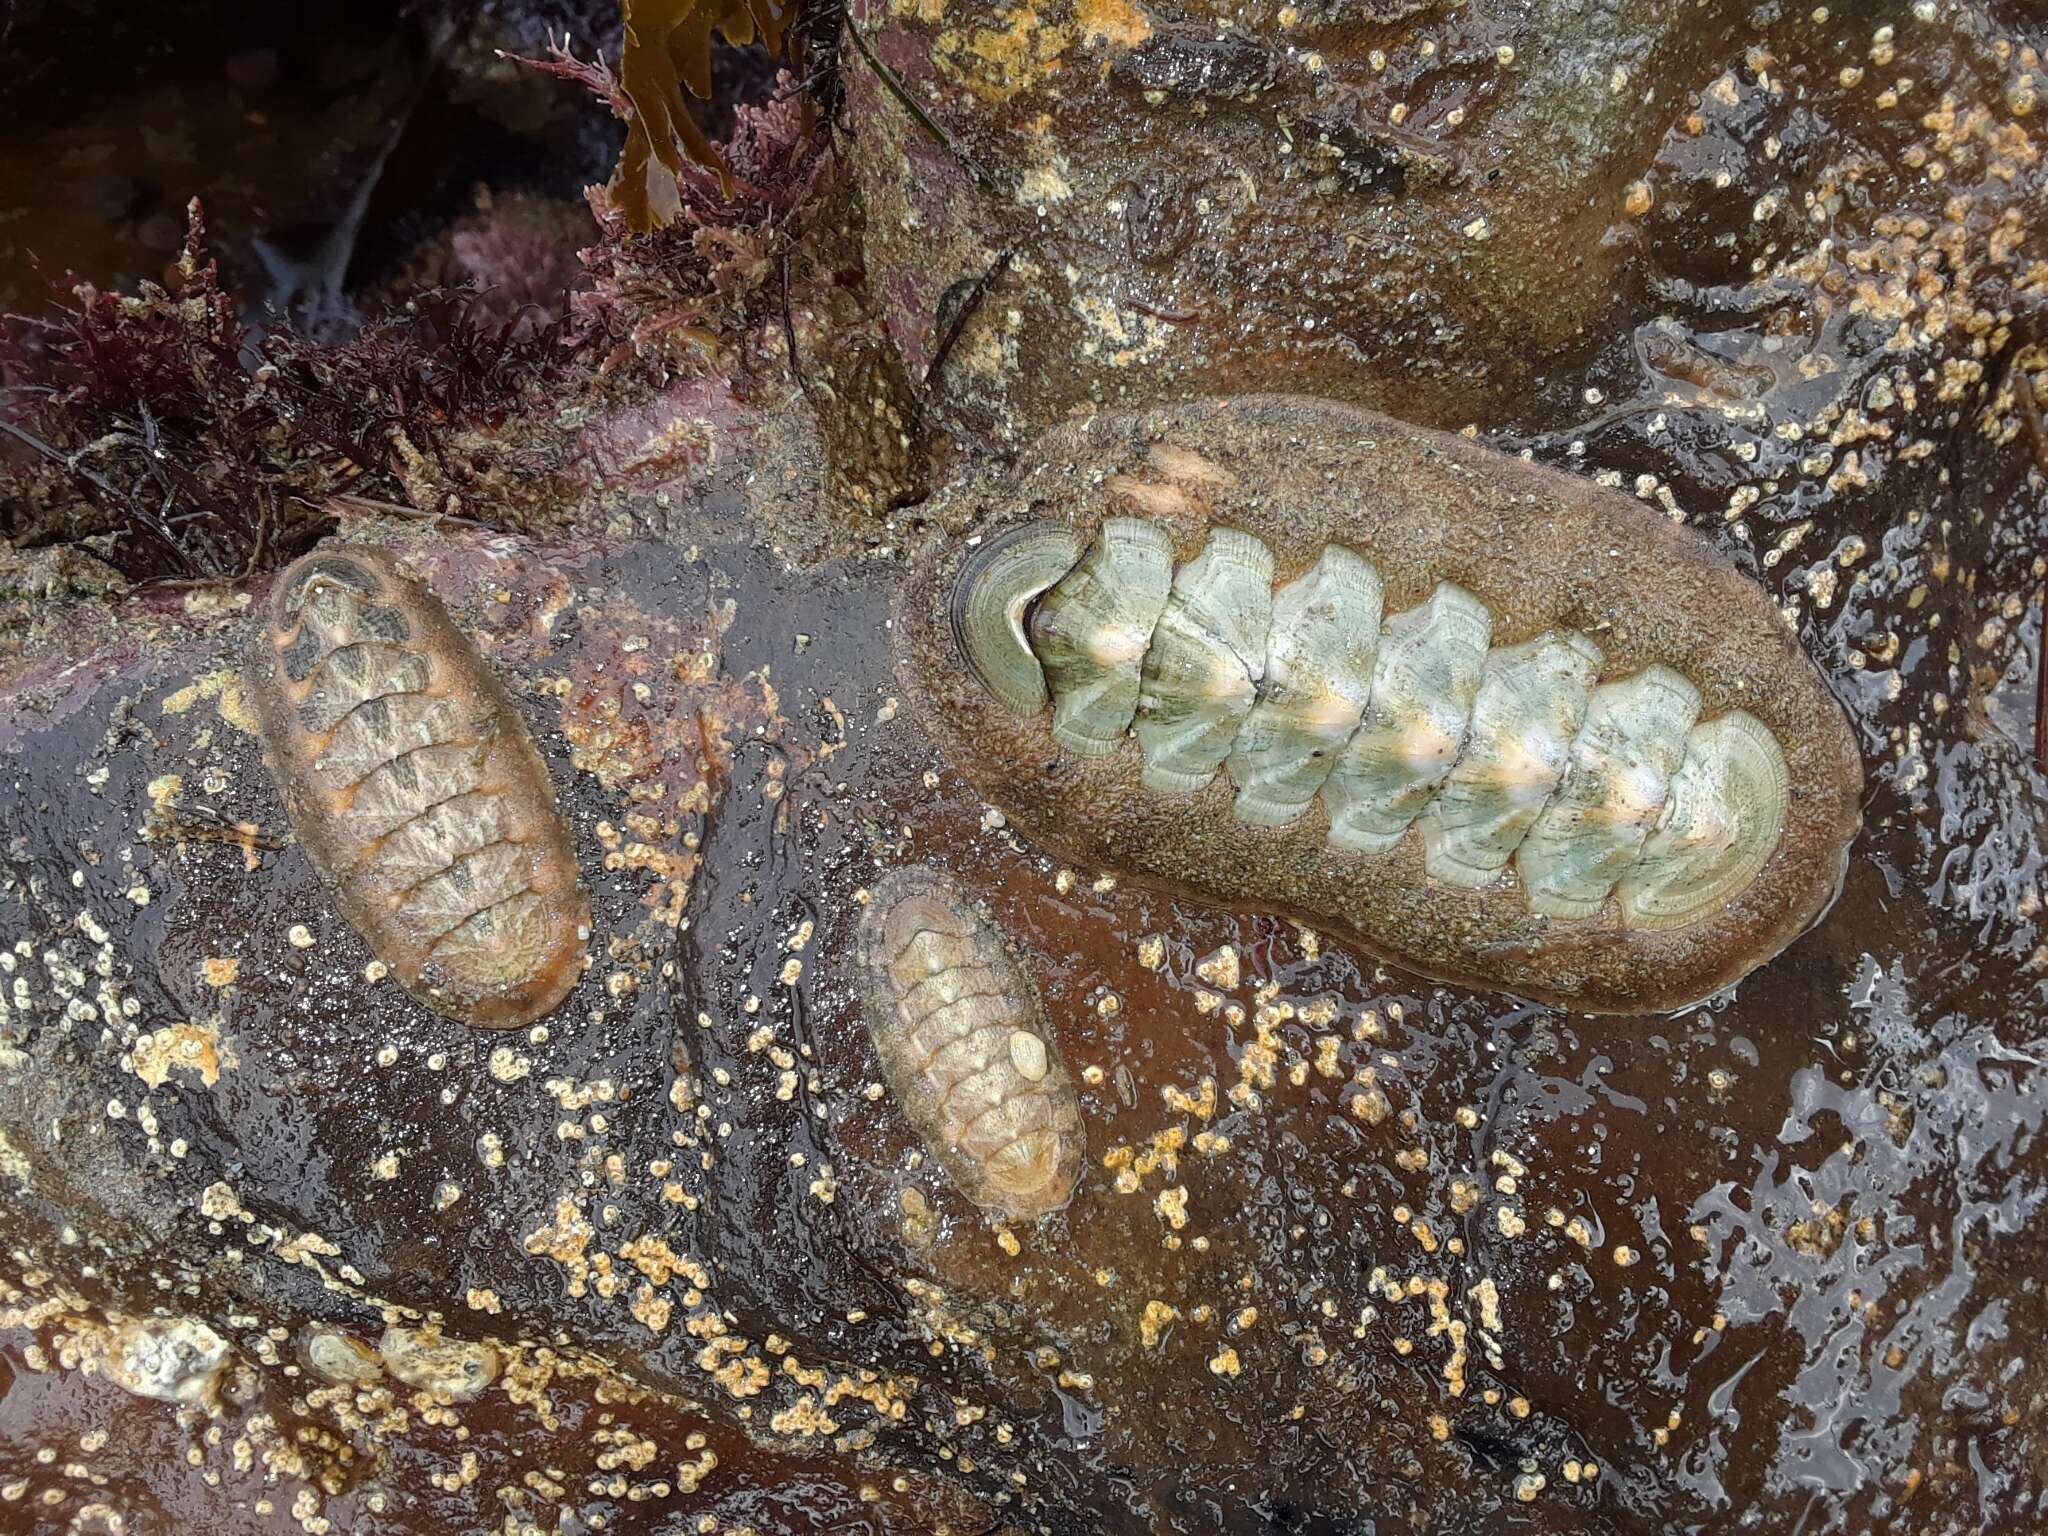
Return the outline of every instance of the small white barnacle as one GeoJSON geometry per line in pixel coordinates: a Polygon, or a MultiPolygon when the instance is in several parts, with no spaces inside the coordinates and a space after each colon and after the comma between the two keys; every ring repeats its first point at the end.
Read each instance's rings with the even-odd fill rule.
{"type": "Polygon", "coordinates": [[[1038,1082],[1046,1076],[1049,1066],[1048,1055],[1043,1039],[1028,1030],[1017,1030],[1011,1034],[1009,1042],[1010,1059],[1018,1072],[1029,1081],[1038,1082]]]}

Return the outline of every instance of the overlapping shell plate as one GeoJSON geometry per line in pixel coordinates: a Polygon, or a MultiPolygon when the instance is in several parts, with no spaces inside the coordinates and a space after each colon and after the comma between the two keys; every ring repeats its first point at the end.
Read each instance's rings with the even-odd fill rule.
{"type": "Polygon", "coordinates": [[[377,549],[316,550],[277,578],[250,649],[249,674],[265,749],[294,828],[349,920],[405,989],[435,1010],[482,1027],[513,1027],[541,1018],[561,1001],[583,970],[590,920],[569,838],[554,805],[546,770],[509,698],[440,605],[377,549]]]}
{"type": "MultiPolygon", "coordinates": [[[[1274,826],[1304,816],[1319,783],[1331,847],[1369,852],[1392,849],[1426,811],[1430,877],[1475,886],[1501,880],[1511,858],[1531,909],[1559,917],[1591,917],[1638,867],[1652,834],[1663,833],[1649,868],[1631,889],[1656,895],[1623,904],[1623,919],[1677,925],[1736,894],[1738,869],[1753,878],[1779,840],[1788,792],[1782,754],[1768,729],[1740,710],[1695,727],[1700,696],[1683,676],[1662,665],[1601,684],[1597,643],[1572,629],[1491,651],[1492,615],[1469,591],[1443,581],[1421,605],[1379,620],[1381,581],[1368,561],[1340,545],[1325,546],[1308,572],[1274,597],[1272,552],[1250,533],[1220,527],[1176,574],[1142,653],[1131,614],[1152,611],[1156,574],[1138,604],[1103,601],[1116,549],[1148,542],[1164,561],[1167,538],[1149,523],[1109,518],[1084,557],[1066,528],[1028,529],[1004,547],[1073,550],[1070,570],[1054,573],[1049,562],[985,561],[964,571],[961,612],[1005,615],[982,649],[1021,632],[1009,616],[1030,604],[1062,646],[1050,690],[1056,737],[1095,748],[1131,737],[1143,754],[1142,783],[1166,795],[1202,789],[1228,757],[1241,819],[1274,826]],[[1679,827],[1672,828],[1680,763],[1690,763],[1679,827]]],[[[1012,651],[991,688],[1026,672],[1027,657],[1012,651]]],[[[1022,705],[1045,697],[1021,686],[1009,696],[1022,705]]]]}
{"type": "Polygon", "coordinates": [[[874,886],[856,938],[871,1037],[894,1099],[935,1158],[972,1202],[1000,1216],[1030,1221],[1066,1205],[1084,1164],[1085,1135],[1076,1091],[1053,1043],[1035,981],[984,910],[958,883],[936,870],[917,868],[892,873],[874,886]]]}
{"type": "Polygon", "coordinates": [[[978,493],[991,508],[983,542],[927,561],[906,608],[906,671],[969,778],[1026,829],[1061,850],[1235,903],[1269,904],[1344,928],[1415,968],[1601,1010],[1644,1011],[1694,1000],[1768,957],[1811,922],[1832,894],[1854,824],[1861,769],[1839,710],[1761,592],[1685,530],[1580,481],[1341,406],[1270,396],[1099,419],[1058,433],[1042,458],[978,493]],[[1080,761],[1048,773],[1038,731],[1080,761]],[[943,615],[955,644],[929,644],[943,615]]]}

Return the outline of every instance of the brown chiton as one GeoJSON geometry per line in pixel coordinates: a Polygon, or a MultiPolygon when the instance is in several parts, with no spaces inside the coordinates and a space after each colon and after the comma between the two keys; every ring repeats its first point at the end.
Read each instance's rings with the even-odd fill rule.
{"type": "Polygon", "coordinates": [[[922,557],[906,585],[899,625],[899,666],[925,720],[964,775],[1027,835],[1056,853],[1226,904],[1271,908],[1344,933],[1374,954],[1429,976],[1591,1012],[1663,1012],[1703,999],[1772,957],[1815,921],[1837,891],[1858,820],[1862,767],[1843,713],[1764,591],[1697,535],[1618,493],[1470,443],[1331,402],[1267,395],[1097,416],[1050,432],[1009,473],[953,487],[935,510],[940,522],[971,531],[922,557]]]}
{"type": "Polygon", "coordinates": [[[860,923],[856,946],[871,1037],[896,1104],[953,1181],[978,1207],[1012,1219],[1033,1220],[1065,1205],[1075,1187],[1086,1150],[1078,1097],[1050,1037],[1041,997],[1026,966],[1005,942],[986,910],[952,879],[928,868],[897,871],[876,884],[860,923]]]}
{"type": "Polygon", "coordinates": [[[506,691],[431,593],[405,577],[381,549],[319,549],[291,566],[275,582],[252,640],[248,672],[266,754],[297,836],[348,919],[407,992],[432,1009],[480,1028],[515,1028],[548,1015],[576,983],[585,963],[591,913],[543,762],[506,691]]]}

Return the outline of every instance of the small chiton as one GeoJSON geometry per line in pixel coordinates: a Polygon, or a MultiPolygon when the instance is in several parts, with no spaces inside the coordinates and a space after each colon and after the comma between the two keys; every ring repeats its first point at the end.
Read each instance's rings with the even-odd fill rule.
{"type": "Polygon", "coordinates": [[[856,944],[870,1034],[890,1088],[912,1127],[959,1188],[978,1206],[1011,1219],[1033,1220],[1065,1205],[1075,1187],[1085,1155],[1085,1136],[1075,1089],[1051,1041],[1042,1001],[1027,968],[1005,942],[987,911],[953,880],[931,869],[915,868],[895,872],[876,883],[861,920],[856,944]]]}
{"type": "Polygon", "coordinates": [[[952,488],[935,515],[973,533],[923,557],[906,586],[899,630],[904,680],[957,767],[1028,835],[1060,853],[1230,904],[1271,907],[1343,931],[1376,954],[1428,975],[1594,1012],[1663,1012],[1701,999],[1773,956],[1818,918],[1838,887],[1858,818],[1862,765],[1842,712],[1765,593],[1700,537],[1619,494],[1469,443],[1332,402],[1253,396],[1097,417],[1056,429],[1007,474],[952,488]]]}
{"type": "Polygon", "coordinates": [[[293,828],[348,919],[407,992],[438,1012],[482,1028],[519,1027],[546,1016],[574,986],[584,966],[591,919],[569,838],[555,805],[545,766],[509,696],[431,593],[403,576],[382,550],[353,547],[315,551],[284,571],[272,588],[252,643],[248,669],[262,739],[293,828]]]}

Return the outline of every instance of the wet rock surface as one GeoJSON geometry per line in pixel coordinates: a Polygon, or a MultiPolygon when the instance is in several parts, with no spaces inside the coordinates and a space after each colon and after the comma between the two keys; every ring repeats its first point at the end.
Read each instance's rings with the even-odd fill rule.
{"type": "MultiPolygon", "coordinates": [[[[1276,919],[1215,914],[1047,864],[991,818],[893,701],[879,567],[791,573],[738,546],[536,548],[498,539],[410,535],[395,544],[506,676],[551,764],[598,912],[592,969],[561,1011],[532,1033],[472,1033],[412,1006],[340,918],[282,822],[230,663],[241,618],[148,620],[153,644],[24,682],[10,737],[9,955],[4,1118],[13,1209],[11,1347],[58,1357],[89,1307],[209,1317],[265,1392],[316,1392],[272,1335],[315,1320],[375,1339],[387,1321],[436,1319],[452,1338],[555,1353],[720,1440],[731,1491],[790,1456],[951,1487],[960,1528],[1365,1528],[1375,1518],[1437,1528],[1475,1507],[1503,1528],[1656,1530],[1824,1508],[1840,1529],[1963,1530],[2039,1499],[2026,1319],[2038,1315],[2038,987],[2018,925],[1952,911],[1921,863],[1938,837],[1887,776],[1842,902],[1820,929],[1714,1006],[1625,1027],[1404,981],[1276,919]],[[1039,1227],[990,1228],[930,1161],[881,1084],[850,959],[859,892],[884,868],[924,857],[951,868],[1037,953],[1056,1043],[1077,1077],[1092,1153],[1072,1206],[1039,1227]]],[[[492,1388],[437,1412],[507,1447],[527,1445],[492,1388]]],[[[39,1389],[9,1402],[8,1434],[39,1445],[53,1420],[39,1389]]],[[[358,1501],[403,1465],[367,1457],[331,1474],[358,1501]]],[[[615,1497],[578,1486],[555,1503],[591,1514],[615,1497]]],[[[25,1500],[65,1484],[56,1470],[29,1477],[25,1500]]]]}
{"type": "MultiPolygon", "coordinates": [[[[1572,417],[1581,388],[1635,368],[1622,342],[1633,330],[1678,378],[1739,401],[1810,349],[1784,341],[1751,358],[1749,328],[1806,336],[1824,317],[1800,296],[1856,247],[1922,240],[1955,217],[1981,242],[2019,192],[1992,163],[2022,140],[2039,91],[2038,28],[2022,7],[1826,7],[1663,4],[1150,5],[1113,0],[1042,0],[999,12],[903,3],[861,8],[872,52],[931,124],[913,117],[872,66],[848,67],[869,274],[906,360],[923,371],[951,335],[935,416],[965,441],[1013,444],[1078,408],[1280,386],[1352,400],[1431,427],[1549,426],[1572,417]],[[1659,347],[1667,317],[1691,338],[1659,347]]],[[[2011,248],[1960,261],[1949,298],[1988,280],[2008,302],[2029,261],[2011,248]]],[[[1889,261],[1841,265],[1827,291],[1850,301],[1861,277],[1883,290],[1889,261]]],[[[1828,302],[1837,336],[1859,306],[1828,302]]]]}
{"type": "MultiPolygon", "coordinates": [[[[1019,229],[1039,230],[967,313],[922,420],[978,457],[1089,401],[1286,382],[1453,427],[1632,492],[1701,530],[1765,587],[1847,711],[1867,767],[1863,825],[1840,900],[1818,927],[1732,992],[1668,1020],[1592,1020],[1404,977],[1290,922],[1161,898],[1100,869],[1062,869],[990,813],[906,703],[888,656],[901,555],[948,530],[763,485],[794,450],[751,422],[684,466],[623,456],[572,538],[545,544],[422,519],[350,523],[436,593],[507,686],[547,763],[595,909],[590,970],[544,1025],[496,1036],[433,1017],[382,974],[287,831],[235,664],[263,582],[124,591],[84,557],[11,566],[0,756],[0,1528],[340,1530],[1971,1532],[2046,1519],[2042,954],[2039,768],[2031,760],[2042,494],[2017,380],[2040,379],[2040,37],[2024,7],[1896,6],[1879,16],[1638,5],[1560,19],[1421,5],[1215,17],[1094,4],[969,24],[950,6],[857,9],[877,54],[989,175],[1038,176],[1035,199],[991,198],[849,62],[869,265],[910,379],[1019,229]],[[1075,1079],[1090,1153],[1071,1204],[1039,1225],[990,1225],[924,1152],[874,1058],[852,954],[863,890],[918,861],[951,872],[1041,969],[1051,1043],[1075,1079]],[[775,550],[856,515],[877,553],[793,570],[775,550]],[[1522,87],[1562,54],[1574,58],[1569,110],[1522,87]],[[1107,272],[1166,318],[1088,307],[1107,272]]],[[[727,397],[685,381],[601,419],[621,443],[652,444],[727,397]]]]}

